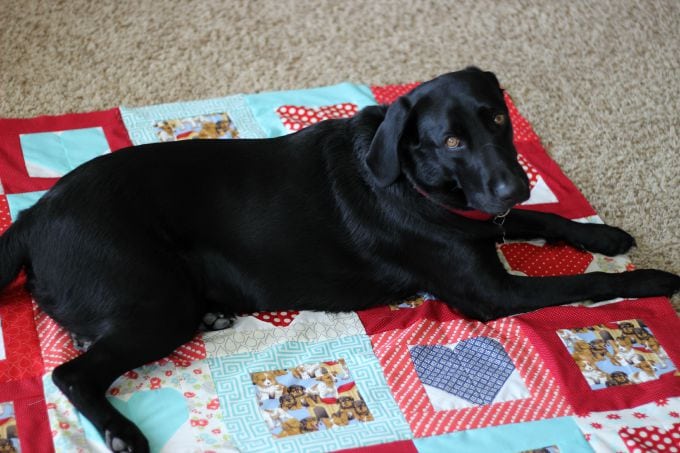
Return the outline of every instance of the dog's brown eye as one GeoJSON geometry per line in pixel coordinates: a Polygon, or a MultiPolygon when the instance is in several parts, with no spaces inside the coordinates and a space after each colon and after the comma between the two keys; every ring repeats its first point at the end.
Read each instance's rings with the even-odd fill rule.
{"type": "Polygon", "coordinates": [[[506,116],[503,114],[498,114],[494,116],[494,121],[497,125],[501,125],[505,124],[506,120],[506,116]]]}
{"type": "Polygon", "coordinates": [[[446,138],[446,143],[447,147],[452,148],[456,148],[460,146],[460,139],[454,136],[453,136],[446,138]]]}

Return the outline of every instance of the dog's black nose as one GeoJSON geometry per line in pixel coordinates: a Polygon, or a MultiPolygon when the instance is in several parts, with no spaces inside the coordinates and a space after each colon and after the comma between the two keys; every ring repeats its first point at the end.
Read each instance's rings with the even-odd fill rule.
{"type": "Polygon", "coordinates": [[[493,193],[498,200],[505,203],[510,202],[516,204],[526,200],[529,196],[529,190],[528,186],[520,181],[504,180],[498,182],[493,188],[493,193]]]}

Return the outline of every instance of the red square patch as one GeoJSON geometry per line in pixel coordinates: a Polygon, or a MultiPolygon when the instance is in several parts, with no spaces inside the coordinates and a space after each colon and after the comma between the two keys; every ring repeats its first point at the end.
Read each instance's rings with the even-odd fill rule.
{"type": "Polygon", "coordinates": [[[50,177],[48,172],[43,169],[34,173],[29,170],[28,163],[24,154],[26,150],[22,148],[22,136],[44,133],[58,133],[72,130],[97,128],[101,130],[110,150],[114,151],[132,145],[118,108],[96,112],[71,114],[56,116],[43,116],[27,119],[0,119],[0,160],[3,164],[0,168],[0,180],[5,193],[20,193],[46,190],[56,183],[59,177],[50,177]]]}
{"type": "Polygon", "coordinates": [[[680,321],[667,299],[659,297],[625,301],[592,308],[568,306],[547,308],[514,318],[530,338],[539,354],[557,380],[577,414],[626,409],[680,394],[680,373],[676,370],[680,361],[680,345],[675,336],[680,327],[680,321]]]}
{"type": "MultiPolygon", "coordinates": [[[[521,335],[519,325],[512,317],[485,324],[462,318],[443,303],[430,301],[415,309],[402,311],[409,314],[399,315],[400,311],[391,313],[403,326],[394,330],[376,329],[382,332],[371,336],[374,351],[383,368],[386,379],[398,404],[415,435],[421,437],[463,430],[569,415],[574,412],[560,392],[551,374],[541,361],[527,338],[521,335]],[[486,343],[500,345],[512,362],[528,391],[525,395],[487,404],[473,404],[466,407],[444,410],[433,405],[431,387],[436,385],[436,381],[426,388],[423,378],[423,369],[437,365],[428,357],[426,362],[418,362],[412,353],[414,347],[444,348],[453,345],[465,344],[469,360],[469,340],[482,340],[486,343]]],[[[456,396],[469,394],[468,385],[484,378],[477,378],[485,372],[481,368],[472,372],[472,379],[458,380],[459,391],[456,396]]],[[[452,363],[447,356],[447,363],[452,363]]]]}

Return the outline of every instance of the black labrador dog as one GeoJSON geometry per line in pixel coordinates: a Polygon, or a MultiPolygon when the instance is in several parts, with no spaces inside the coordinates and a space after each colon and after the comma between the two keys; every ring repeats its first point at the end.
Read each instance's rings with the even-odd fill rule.
{"type": "Polygon", "coordinates": [[[498,260],[495,243],[501,239],[542,238],[609,255],[624,253],[635,243],[631,235],[611,226],[575,223],[559,216],[511,208],[529,197],[528,179],[517,160],[508,113],[496,76],[473,67],[426,82],[390,106],[369,106],[350,119],[328,120],[286,137],[256,140],[197,140],[137,146],[92,160],[63,177],[35,206],[23,212],[0,241],[0,287],[5,286],[25,267],[28,287],[42,310],[91,347],[83,355],[54,369],[53,381],[103,435],[113,451],[147,452],[149,446],[141,431],[106,402],[105,391],[123,372],[163,357],[193,337],[202,322],[219,329],[238,313],[287,309],[341,311],[358,310],[399,300],[424,290],[435,295],[468,317],[486,320],[573,301],[668,295],[680,290],[680,277],[658,270],[640,270],[619,274],[593,273],[575,276],[532,278],[509,275],[498,260]],[[478,219],[479,212],[503,216],[504,222],[478,219]]]}

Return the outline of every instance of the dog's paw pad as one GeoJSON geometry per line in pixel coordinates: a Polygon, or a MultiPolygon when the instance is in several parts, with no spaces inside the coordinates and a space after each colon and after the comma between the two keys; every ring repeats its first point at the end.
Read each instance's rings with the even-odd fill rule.
{"type": "Polygon", "coordinates": [[[233,318],[226,317],[224,314],[217,312],[211,312],[205,314],[202,320],[201,326],[201,330],[207,331],[222,330],[232,326],[234,322],[233,318]]]}
{"type": "Polygon", "coordinates": [[[76,350],[81,352],[85,352],[89,350],[93,343],[93,341],[80,336],[74,333],[70,333],[70,335],[73,345],[76,350]]]}
{"type": "Polygon", "coordinates": [[[132,453],[133,449],[131,445],[129,445],[123,440],[118,437],[115,437],[109,430],[105,430],[105,438],[106,444],[109,449],[114,452],[119,452],[132,453]]]}

